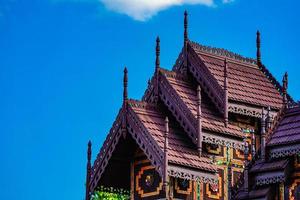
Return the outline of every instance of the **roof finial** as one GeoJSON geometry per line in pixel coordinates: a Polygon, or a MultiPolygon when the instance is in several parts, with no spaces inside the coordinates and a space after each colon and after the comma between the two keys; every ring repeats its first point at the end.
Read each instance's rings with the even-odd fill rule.
{"type": "Polygon", "coordinates": [[[288,74],[286,71],[285,74],[284,74],[282,82],[284,83],[282,83],[283,85],[283,103],[285,107],[287,107],[288,101],[287,95],[288,83],[288,74]]]}
{"type": "Polygon", "coordinates": [[[202,131],[201,114],[202,114],[201,111],[201,89],[200,85],[198,85],[197,90],[197,130],[198,134],[197,138],[197,142],[198,156],[200,157],[202,153],[202,131]]]}
{"type": "Polygon", "coordinates": [[[160,66],[160,40],[159,36],[157,36],[156,43],[156,67],[155,71],[157,72],[157,70],[160,66]]]}
{"type": "Polygon", "coordinates": [[[165,126],[164,143],[164,165],[163,182],[164,189],[166,193],[166,195],[167,195],[168,177],[168,170],[167,172],[168,168],[168,142],[169,126],[169,121],[167,116],[165,119],[165,126]]]}
{"type": "Polygon", "coordinates": [[[225,100],[224,98],[225,103],[224,108],[224,123],[225,127],[228,127],[228,66],[227,62],[228,64],[227,58],[225,58],[224,63],[224,91],[225,95],[224,96],[225,100]]]}
{"type": "Polygon", "coordinates": [[[188,14],[186,10],[185,9],[184,16],[184,43],[186,43],[188,39],[188,14]]]}
{"type": "Polygon", "coordinates": [[[91,148],[92,144],[90,140],[88,143],[87,158],[87,167],[86,182],[86,198],[84,199],[89,200],[90,200],[90,184],[91,168],[91,148]]]}
{"type": "Polygon", "coordinates": [[[261,60],[261,49],[260,51],[261,45],[260,33],[261,32],[257,31],[256,43],[257,49],[257,65],[260,67],[262,65],[261,60]]]}
{"type": "Polygon", "coordinates": [[[126,66],[124,69],[123,85],[123,103],[126,103],[128,99],[128,93],[127,89],[128,83],[128,74],[127,76],[128,72],[126,66]]]}
{"type": "Polygon", "coordinates": [[[264,162],[265,158],[265,154],[266,138],[266,129],[265,124],[266,126],[265,121],[265,112],[264,108],[262,108],[261,119],[261,158],[264,162]]]}

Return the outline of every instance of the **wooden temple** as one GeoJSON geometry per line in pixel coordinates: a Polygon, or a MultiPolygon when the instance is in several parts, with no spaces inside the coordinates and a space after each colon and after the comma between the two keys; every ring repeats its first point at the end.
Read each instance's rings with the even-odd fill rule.
{"type": "Polygon", "coordinates": [[[142,200],[159,199],[211,200],[220,199],[268,199],[285,200],[300,199],[300,108],[287,93],[288,83],[288,75],[284,74],[282,84],[277,81],[263,64],[261,59],[260,42],[260,32],[256,34],[257,55],[256,59],[247,58],[223,49],[204,46],[188,39],[188,14],[184,12],[184,34],[183,47],[171,71],[164,69],[160,66],[160,38],[156,39],[156,54],[155,71],[141,100],[129,99],[127,94],[128,72],[125,67],[123,84],[124,89],[122,106],[93,164],[91,164],[91,143],[88,144],[88,156],[86,186],[86,200],[90,199],[94,191],[101,186],[107,187],[120,188],[130,191],[130,199],[142,200]]]}

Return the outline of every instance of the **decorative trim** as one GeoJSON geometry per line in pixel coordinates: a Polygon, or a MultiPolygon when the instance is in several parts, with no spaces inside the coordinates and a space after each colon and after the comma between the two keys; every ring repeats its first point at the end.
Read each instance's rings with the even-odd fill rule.
{"type": "Polygon", "coordinates": [[[209,174],[193,170],[184,168],[177,166],[169,165],[168,168],[168,175],[172,177],[178,178],[185,179],[202,183],[218,184],[218,179],[216,175],[214,174],[209,174]]]}
{"type": "Polygon", "coordinates": [[[272,175],[271,177],[267,177],[263,175],[259,176],[263,178],[256,178],[256,182],[255,180],[256,185],[260,186],[265,185],[277,183],[280,183],[284,181],[285,179],[285,175],[281,173],[280,175],[272,175]]]}
{"type": "Polygon", "coordinates": [[[184,129],[189,136],[196,145],[196,138],[197,140],[196,133],[195,125],[196,123],[196,119],[192,114],[186,105],[178,95],[174,89],[169,83],[165,76],[163,75],[162,74],[160,85],[160,91],[161,91],[160,95],[161,99],[172,113],[173,115],[184,129]]]}
{"type": "Polygon", "coordinates": [[[120,109],[120,110],[115,121],[112,126],[112,127],[103,144],[100,151],[97,156],[92,167],[91,173],[90,184],[90,192],[93,192],[97,185],[97,183],[100,179],[100,178],[106,167],[110,158],[111,158],[113,152],[122,134],[121,127],[123,116],[124,116],[123,109],[120,109]]]}
{"type": "Polygon", "coordinates": [[[270,154],[271,158],[277,158],[289,156],[295,155],[300,153],[300,146],[298,143],[297,145],[291,146],[292,145],[288,145],[285,147],[279,148],[275,148],[270,150],[270,154]]]}
{"type": "Polygon", "coordinates": [[[241,62],[247,63],[251,64],[256,65],[257,63],[255,59],[245,57],[240,55],[236,53],[234,53],[225,49],[218,48],[207,46],[202,45],[198,43],[190,41],[189,44],[194,48],[200,51],[219,56],[221,56],[229,58],[240,61],[241,62]]]}
{"type": "Polygon", "coordinates": [[[254,108],[252,109],[247,106],[238,105],[232,104],[230,102],[228,109],[229,112],[243,115],[259,118],[261,118],[261,109],[254,109],[254,108]]]}
{"type": "Polygon", "coordinates": [[[244,145],[242,141],[233,140],[229,139],[225,139],[218,136],[214,135],[204,132],[203,133],[203,142],[210,144],[215,144],[219,145],[236,149],[243,150],[244,150],[244,145]]]}
{"type": "Polygon", "coordinates": [[[156,169],[161,176],[162,176],[162,172],[163,168],[162,169],[163,164],[162,157],[163,153],[161,148],[158,146],[157,142],[153,139],[144,126],[140,121],[130,106],[128,109],[128,127],[127,127],[130,134],[150,161],[153,166],[155,166],[156,169]]]}
{"type": "Polygon", "coordinates": [[[198,82],[208,95],[212,101],[214,103],[221,113],[224,113],[224,104],[225,106],[224,97],[225,93],[221,86],[218,83],[216,79],[211,73],[204,63],[201,60],[195,51],[191,48],[189,55],[188,54],[190,63],[188,67],[189,67],[190,72],[191,72],[198,82]]]}

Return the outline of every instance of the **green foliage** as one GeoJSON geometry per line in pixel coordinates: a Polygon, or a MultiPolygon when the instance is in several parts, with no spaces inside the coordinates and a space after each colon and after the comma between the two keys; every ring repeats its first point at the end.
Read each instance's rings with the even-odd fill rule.
{"type": "Polygon", "coordinates": [[[91,198],[91,200],[126,200],[130,199],[130,192],[126,190],[122,189],[116,189],[112,187],[108,188],[101,186],[101,187],[97,189],[94,193],[91,198]]]}

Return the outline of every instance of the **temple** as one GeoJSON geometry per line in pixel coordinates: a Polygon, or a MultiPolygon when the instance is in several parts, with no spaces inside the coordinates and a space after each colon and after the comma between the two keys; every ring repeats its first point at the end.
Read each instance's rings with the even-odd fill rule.
{"type": "Polygon", "coordinates": [[[160,67],[160,38],[156,39],[156,54],[155,69],[141,100],[129,99],[127,91],[128,77],[128,68],[124,68],[123,91],[123,104],[93,164],[91,162],[91,141],[88,145],[88,155],[86,185],[86,200],[90,200],[95,191],[102,187],[130,190],[130,199],[142,200],[157,199],[183,199],[187,200],[240,199],[257,199],[295,200],[300,198],[300,107],[287,92],[288,86],[288,74],[284,74],[281,85],[262,62],[260,48],[261,44],[259,30],[256,36],[257,55],[256,59],[247,58],[224,49],[205,46],[192,41],[188,38],[188,13],[184,12],[184,28],[183,47],[171,71],[160,67]]]}

